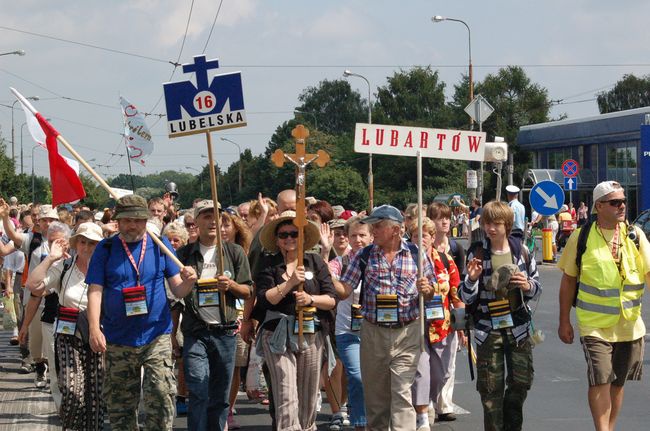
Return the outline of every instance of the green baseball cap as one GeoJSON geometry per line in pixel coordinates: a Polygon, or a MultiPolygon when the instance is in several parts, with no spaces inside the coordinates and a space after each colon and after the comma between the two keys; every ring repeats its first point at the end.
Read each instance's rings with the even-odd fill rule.
{"type": "Polygon", "coordinates": [[[138,195],[127,195],[118,199],[116,203],[114,219],[129,218],[146,220],[150,217],[147,205],[147,201],[142,197],[138,195]]]}

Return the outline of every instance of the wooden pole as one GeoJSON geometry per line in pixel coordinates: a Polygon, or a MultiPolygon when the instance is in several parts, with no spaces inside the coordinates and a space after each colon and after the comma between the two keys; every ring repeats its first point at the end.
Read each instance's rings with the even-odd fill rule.
{"type": "MultiPolygon", "coordinates": [[[[221,225],[220,218],[220,214],[218,210],[217,176],[216,176],[214,160],[213,156],[211,136],[209,132],[206,132],[207,147],[208,155],[211,189],[211,195],[214,206],[214,215],[216,226],[216,234],[217,264],[217,274],[222,275],[224,270],[224,266],[221,233],[220,229],[221,225]]],[[[220,291],[220,306],[225,319],[225,292],[220,291]]]]}
{"type": "MultiPolygon", "coordinates": [[[[423,268],[424,252],[422,243],[423,231],[423,220],[422,209],[423,205],[422,190],[422,160],[421,151],[417,150],[417,194],[418,216],[418,249],[417,276],[419,280],[423,275],[423,268]]],[[[420,292],[419,297],[420,329],[421,350],[424,352],[426,348],[425,336],[426,334],[426,319],[424,303],[424,296],[420,292]]]]}

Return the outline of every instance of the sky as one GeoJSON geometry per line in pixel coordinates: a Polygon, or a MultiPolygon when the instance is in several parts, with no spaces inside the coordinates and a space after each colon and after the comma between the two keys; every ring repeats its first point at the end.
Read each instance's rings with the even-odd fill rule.
{"type": "MultiPolygon", "coordinates": [[[[144,112],[165,114],[162,83],[194,79],[170,63],[187,63],[204,51],[209,59],[219,58],[220,66],[215,73],[241,72],[248,126],[212,133],[216,163],[225,168],[238,159],[237,146],[219,138],[227,138],[257,154],[263,152],[277,126],[294,117],[301,91],[324,80],[341,79],[345,68],[368,78],[374,94],[396,72],[417,65],[438,69],[449,99],[468,65],[468,31],[461,23],[447,21],[433,24],[431,16],[440,15],[465,21],[470,28],[475,82],[507,65],[521,65],[532,81],[547,89],[550,99],[555,101],[550,117],[578,118],[597,115],[596,94],[611,88],[625,73],[650,74],[650,33],[646,29],[650,2],[639,0],[616,2],[600,0],[506,0],[476,1],[409,0],[400,2],[381,0],[314,1],[262,0],[87,0],[83,1],[3,0],[0,18],[0,53],[23,49],[27,55],[0,55],[0,104],[9,106],[15,100],[8,89],[13,86],[26,96],[38,96],[35,106],[104,178],[128,172],[123,137],[123,121],[118,99],[121,94],[144,112]]],[[[133,165],[134,174],[147,174],[171,169],[195,174],[207,163],[205,136],[201,135],[168,139],[165,119],[155,115],[146,117],[153,135],[155,149],[144,166],[133,165]]],[[[23,130],[23,170],[31,173],[32,150],[36,174],[48,175],[45,150],[35,149],[25,126],[23,130]]],[[[11,156],[12,108],[0,106],[0,132],[11,156]]],[[[16,166],[20,173],[20,137],[24,116],[17,103],[14,115],[16,166]]],[[[366,99],[369,90],[364,80],[350,76],[350,84],[366,99]]]]}

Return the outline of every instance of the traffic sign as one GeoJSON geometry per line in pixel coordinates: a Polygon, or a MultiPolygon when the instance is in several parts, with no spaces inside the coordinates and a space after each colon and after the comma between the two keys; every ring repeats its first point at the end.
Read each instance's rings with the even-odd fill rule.
{"type": "Polygon", "coordinates": [[[564,188],[565,190],[572,191],[577,190],[577,185],[578,181],[577,178],[569,177],[564,177],[564,188]]]}
{"type": "Polygon", "coordinates": [[[482,123],[486,121],[489,116],[493,113],[494,109],[486,99],[482,95],[478,95],[466,106],[464,110],[472,119],[474,121],[478,123],[482,123]]]}
{"type": "Polygon", "coordinates": [[[206,60],[206,55],[194,56],[193,63],[182,64],[183,73],[195,74],[196,80],[196,85],[190,80],[163,84],[168,126],[168,134],[170,138],[231,128],[247,126],[240,72],[235,72],[217,75],[208,80],[208,70],[219,68],[219,59],[206,60]]]}
{"type": "Polygon", "coordinates": [[[467,170],[466,173],[466,187],[469,189],[474,189],[478,188],[478,180],[477,171],[475,170],[467,170]]]}
{"type": "Polygon", "coordinates": [[[579,172],[579,166],[577,162],[572,159],[568,159],[563,162],[562,167],[562,171],[565,177],[573,177],[571,178],[577,177],[577,176],[579,172]]]}
{"type": "Polygon", "coordinates": [[[560,185],[550,180],[546,180],[538,183],[531,189],[529,200],[532,208],[534,210],[543,216],[549,216],[557,213],[564,202],[565,195],[563,190],[560,185]]]}

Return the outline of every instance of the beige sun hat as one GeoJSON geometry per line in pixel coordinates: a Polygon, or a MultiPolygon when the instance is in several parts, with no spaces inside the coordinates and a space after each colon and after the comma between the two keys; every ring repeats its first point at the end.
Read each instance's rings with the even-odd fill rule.
{"type": "Polygon", "coordinates": [[[55,208],[52,207],[52,205],[47,204],[45,205],[41,205],[38,215],[38,219],[49,218],[57,220],[59,220],[59,216],[58,213],[55,208]]]}
{"type": "MultiPolygon", "coordinates": [[[[289,210],[280,214],[278,218],[266,224],[262,229],[260,233],[260,242],[266,250],[273,252],[279,251],[276,241],[276,232],[278,225],[287,220],[293,220],[296,216],[296,212],[289,210]]],[[[314,247],[320,240],[320,231],[318,226],[309,220],[304,229],[304,251],[308,250],[314,247]]]]}
{"type": "Polygon", "coordinates": [[[96,224],[92,222],[86,222],[80,224],[76,230],[73,236],[70,237],[69,242],[71,248],[75,248],[77,239],[80,235],[90,240],[100,242],[103,238],[102,231],[101,227],[96,224]]]}

